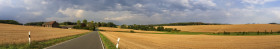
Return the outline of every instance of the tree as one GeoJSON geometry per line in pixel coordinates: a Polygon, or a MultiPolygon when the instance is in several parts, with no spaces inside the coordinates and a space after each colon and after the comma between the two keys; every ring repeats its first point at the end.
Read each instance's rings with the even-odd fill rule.
{"type": "Polygon", "coordinates": [[[87,24],[87,20],[85,18],[83,21],[84,24],[87,24]]]}
{"type": "Polygon", "coordinates": [[[164,31],[166,31],[170,32],[174,29],[170,28],[165,28],[164,31]]]}
{"type": "Polygon", "coordinates": [[[96,24],[96,27],[100,27],[101,25],[100,21],[99,23],[98,21],[96,24]]]}
{"type": "Polygon", "coordinates": [[[77,20],[77,26],[80,27],[81,27],[81,21],[79,20],[77,20]]]}
{"type": "Polygon", "coordinates": [[[94,27],[94,21],[92,21],[88,23],[88,27],[94,27]]]}
{"type": "Polygon", "coordinates": [[[107,27],[116,27],[116,25],[112,22],[108,22],[107,25],[107,27]]]}
{"type": "Polygon", "coordinates": [[[127,28],[127,26],[128,25],[124,24],[119,27],[123,28],[127,28]]]}
{"type": "Polygon", "coordinates": [[[162,26],[158,26],[157,29],[157,31],[164,31],[164,27],[162,26]]]}
{"type": "Polygon", "coordinates": [[[105,22],[101,22],[101,27],[107,27],[107,24],[105,22]]]}
{"type": "Polygon", "coordinates": [[[75,23],[71,22],[65,22],[61,23],[61,25],[75,25],[75,23]]]}

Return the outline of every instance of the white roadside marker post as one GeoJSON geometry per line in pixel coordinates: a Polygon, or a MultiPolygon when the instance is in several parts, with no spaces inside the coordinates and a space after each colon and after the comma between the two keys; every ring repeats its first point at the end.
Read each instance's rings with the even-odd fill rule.
{"type": "Polygon", "coordinates": [[[31,38],[30,34],[30,30],[29,33],[29,45],[31,42],[30,38],[31,38]]]}
{"type": "Polygon", "coordinates": [[[116,48],[118,49],[118,45],[119,45],[120,38],[119,37],[116,45],[116,48]]]}

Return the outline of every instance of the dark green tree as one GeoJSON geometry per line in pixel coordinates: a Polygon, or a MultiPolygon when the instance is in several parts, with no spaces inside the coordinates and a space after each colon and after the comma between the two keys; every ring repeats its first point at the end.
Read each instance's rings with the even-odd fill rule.
{"type": "Polygon", "coordinates": [[[164,27],[162,26],[158,26],[157,29],[157,31],[164,31],[164,27]]]}
{"type": "Polygon", "coordinates": [[[112,22],[108,22],[107,25],[107,27],[117,27],[115,26],[117,25],[112,22]]]}
{"type": "Polygon", "coordinates": [[[80,27],[81,27],[81,21],[79,20],[77,20],[77,26],[80,27]]]}
{"type": "Polygon", "coordinates": [[[126,24],[124,24],[119,27],[121,28],[126,28],[124,29],[128,28],[126,24]]]}
{"type": "Polygon", "coordinates": [[[87,20],[85,18],[83,21],[83,24],[87,24],[87,20]]]}

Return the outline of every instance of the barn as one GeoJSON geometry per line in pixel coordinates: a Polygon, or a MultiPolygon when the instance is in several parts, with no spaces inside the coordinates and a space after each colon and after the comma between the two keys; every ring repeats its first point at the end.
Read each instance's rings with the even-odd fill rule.
{"type": "Polygon", "coordinates": [[[46,22],[43,24],[41,25],[44,27],[59,27],[59,24],[55,21],[49,21],[51,22],[46,22]]]}

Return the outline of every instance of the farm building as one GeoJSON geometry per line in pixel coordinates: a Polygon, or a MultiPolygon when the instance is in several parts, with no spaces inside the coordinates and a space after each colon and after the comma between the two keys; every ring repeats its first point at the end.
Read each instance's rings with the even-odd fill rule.
{"type": "Polygon", "coordinates": [[[59,24],[55,21],[49,21],[51,22],[46,22],[43,24],[41,25],[44,27],[59,27],[59,24]]]}

